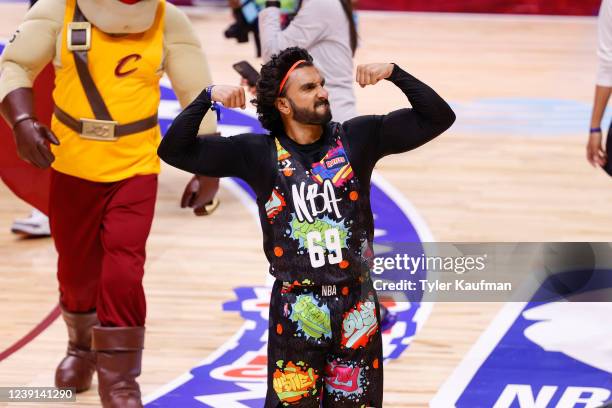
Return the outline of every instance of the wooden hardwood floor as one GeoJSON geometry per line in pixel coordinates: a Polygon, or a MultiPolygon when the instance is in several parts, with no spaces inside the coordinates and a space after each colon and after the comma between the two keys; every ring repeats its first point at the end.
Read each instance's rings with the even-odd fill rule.
{"type": "MultiPolygon", "coordinates": [[[[525,116],[533,115],[525,126],[507,127],[498,121],[490,132],[480,131],[497,100],[525,103],[535,100],[568,101],[588,107],[592,99],[596,66],[596,26],[593,18],[512,17],[363,12],[358,20],[361,40],[355,63],[394,61],[430,85],[454,105],[458,116],[457,125],[443,136],[416,151],[384,159],[376,169],[415,206],[438,241],[610,241],[612,192],[609,177],[587,165],[584,152],[588,117],[583,124],[553,135],[538,131],[539,110],[524,109],[525,116]],[[474,124],[464,118],[476,117],[474,124]]],[[[146,395],[188,370],[224,343],[243,323],[238,315],[221,312],[221,303],[234,298],[233,287],[265,283],[266,262],[262,253],[259,227],[242,203],[226,188],[221,188],[221,207],[213,217],[197,218],[177,206],[187,174],[165,166],[161,175],[156,215],[149,242],[145,284],[148,297],[147,349],[140,383],[146,395]]],[[[431,316],[403,356],[385,366],[385,407],[420,407],[424,407],[495,316],[502,304],[476,303],[435,303],[431,316]]],[[[0,184],[0,352],[25,335],[48,314],[57,302],[55,271],[56,254],[50,239],[22,240],[8,233],[13,218],[27,214],[28,208],[0,184]]],[[[65,329],[58,320],[33,341],[0,364],[0,385],[52,385],[53,371],[65,348],[65,329]]],[[[208,56],[215,82],[237,84],[239,79],[230,64],[246,58],[258,67],[252,44],[237,44],[222,38],[222,31],[231,21],[226,10],[207,10],[191,17],[208,56]]],[[[383,113],[406,105],[405,97],[388,82],[356,91],[360,113],[383,113]]],[[[25,12],[25,4],[1,3],[0,8],[0,37],[9,38],[25,12]]],[[[97,406],[95,390],[78,398],[78,406],[97,406]]],[[[512,114],[513,104],[501,105],[501,117],[512,114]]]]}

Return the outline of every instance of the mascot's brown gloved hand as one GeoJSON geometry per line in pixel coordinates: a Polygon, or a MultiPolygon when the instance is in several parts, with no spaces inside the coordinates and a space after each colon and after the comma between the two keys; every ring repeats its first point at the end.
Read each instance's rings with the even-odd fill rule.
{"type": "Polygon", "coordinates": [[[219,200],[215,196],[218,190],[219,183],[219,179],[205,176],[195,175],[189,182],[185,188],[181,201],[181,207],[184,208],[189,207],[194,209],[194,214],[198,216],[210,215],[211,213],[215,211],[219,204],[219,200]]]}
{"type": "Polygon", "coordinates": [[[40,168],[48,168],[55,159],[48,146],[48,142],[59,145],[59,141],[52,131],[42,124],[35,118],[33,110],[33,94],[31,88],[18,88],[6,95],[1,104],[0,109],[3,116],[13,130],[18,156],[22,159],[40,168]]]}

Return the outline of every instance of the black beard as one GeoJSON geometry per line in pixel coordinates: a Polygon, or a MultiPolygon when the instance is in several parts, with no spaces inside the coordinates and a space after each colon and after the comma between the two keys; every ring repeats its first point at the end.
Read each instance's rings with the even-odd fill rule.
{"type": "Polygon", "coordinates": [[[292,118],[299,123],[310,125],[325,125],[331,121],[332,117],[331,109],[330,109],[328,100],[317,102],[312,110],[305,108],[299,108],[293,103],[291,99],[287,98],[289,102],[294,113],[292,118]],[[324,113],[318,113],[316,109],[320,105],[328,106],[324,113]]]}

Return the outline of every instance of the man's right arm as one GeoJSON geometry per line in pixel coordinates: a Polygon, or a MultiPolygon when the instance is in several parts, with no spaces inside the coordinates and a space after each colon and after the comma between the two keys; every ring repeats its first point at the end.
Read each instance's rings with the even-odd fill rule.
{"type": "MultiPolygon", "coordinates": [[[[261,135],[247,134],[229,137],[216,136],[198,137],[198,128],[203,118],[211,108],[212,103],[205,89],[200,95],[177,116],[166,133],[158,149],[158,154],[162,160],[175,167],[191,173],[215,177],[226,177],[230,176],[242,178],[251,184],[253,178],[256,177],[262,165],[267,166],[267,154],[268,150],[264,142],[265,137],[261,135]]],[[[223,101],[225,107],[235,107],[244,105],[244,91],[242,87],[216,86],[213,91],[213,100],[223,101]],[[242,92],[242,96],[237,96],[238,92],[242,92]]]]}
{"type": "Polygon", "coordinates": [[[412,107],[397,110],[384,115],[374,115],[360,116],[347,121],[343,125],[349,135],[352,154],[352,161],[365,172],[371,171],[378,160],[385,156],[409,151],[429,142],[449,128],[455,120],[455,114],[447,103],[431,88],[393,63],[391,72],[380,73],[379,70],[390,64],[367,64],[358,66],[357,71],[357,81],[362,86],[375,84],[384,78],[396,85],[406,96],[412,107]]]}
{"type": "Polygon", "coordinates": [[[232,149],[232,140],[217,136],[209,136],[205,138],[198,138],[198,131],[203,118],[213,105],[205,89],[173,120],[158,149],[158,156],[167,163],[177,168],[191,173],[217,177],[236,175],[231,173],[228,157],[232,149]]]}

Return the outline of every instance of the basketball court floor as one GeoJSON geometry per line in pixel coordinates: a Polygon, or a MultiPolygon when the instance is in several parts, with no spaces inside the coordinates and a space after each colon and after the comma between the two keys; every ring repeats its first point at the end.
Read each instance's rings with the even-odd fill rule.
{"type": "MultiPolygon", "coordinates": [[[[448,132],[418,150],[383,159],[378,165],[373,190],[378,239],[414,242],[610,241],[612,191],[609,177],[586,163],[585,146],[597,63],[595,18],[360,12],[359,19],[360,44],[355,63],[392,61],[433,87],[450,102],[459,119],[448,132]]],[[[156,215],[149,240],[145,280],[148,303],[146,348],[140,384],[149,406],[180,407],[258,407],[265,392],[265,340],[268,267],[261,249],[261,232],[253,211],[254,201],[237,180],[224,180],[220,192],[221,206],[213,216],[197,218],[177,205],[188,175],[166,165],[161,175],[156,215]]],[[[399,321],[385,336],[385,407],[553,407],[596,406],[612,397],[612,307],[608,304],[543,305],[539,308],[523,303],[448,303],[390,304],[399,321]],[[547,337],[526,336],[529,326],[544,323],[547,337]]],[[[63,355],[66,338],[64,325],[57,317],[56,255],[51,239],[22,240],[8,232],[13,218],[27,214],[28,208],[0,184],[0,386],[52,386],[55,366],[63,355]]],[[[245,58],[259,68],[252,44],[239,44],[223,38],[222,32],[231,22],[227,9],[202,9],[190,13],[209,60],[215,83],[239,84],[239,78],[230,65],[245,58]]],[[[408,105],[402,93],[387,82],[363,89],[356,87],[359,113],[383,113],[408,105]]],[[[8,40],[26,11],[25,3],[1,3],[0,8],[0,39],[8,40]]],[[[226,112],[220,128],[227,135],[259,128],[251,112],[226,112]]],[[[160,113],[163,128],[178,111],[178,105],[169,89],[164,92],[160,113]]],[[[53,406],[98,406],[95,386],[71,404],[53,406]]],[[[41,406],[19,402],[18,407],[41,406]]]]}

